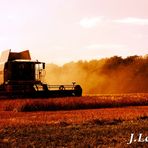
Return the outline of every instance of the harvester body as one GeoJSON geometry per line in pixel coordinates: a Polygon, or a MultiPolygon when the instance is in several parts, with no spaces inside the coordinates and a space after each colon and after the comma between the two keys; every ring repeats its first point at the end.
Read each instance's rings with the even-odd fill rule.
{"type": "Polygon", "coordinates": [[[34,61],[31,60],[30,54],[28,50],[21,52],[11,52],[11,50],[6,50],[8,51],[4,51],[1,55],[0,64],[0,92],[1,96],[18,97],[22,98],[29,97],[33,98],[42,97],[46,97],[44,98],[51,97],[56,97],[77,96],[81,96],[82,94],[82,89],[80,85],[75,85],[75,82],[71,85],[49,85],[43,82],[43,81],[45,74],[45,64],[44,62],[34,61]]]}

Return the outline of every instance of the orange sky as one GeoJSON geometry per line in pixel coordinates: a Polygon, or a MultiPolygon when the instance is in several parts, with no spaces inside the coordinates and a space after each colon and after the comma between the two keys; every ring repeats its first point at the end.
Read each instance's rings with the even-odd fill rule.
{"type": "Polygon", "coordinates": [[[148,38],[148,0],[53,0],[12,0],[14,1],[6,0],[0,2],[0,17],[1,21],[0,26],[0,51],[7,49],[12,49],[12,51],[19,51],[25,49],[29,49],[32,54],[33,59],[38,59],[50,63],[62,64],[67,62],[87,59],[88,60],[97,58],[108,57],[115,55],[127,56],[136,54],[141,55],[148,54],[148,46],[147,42],[148,38]]]}

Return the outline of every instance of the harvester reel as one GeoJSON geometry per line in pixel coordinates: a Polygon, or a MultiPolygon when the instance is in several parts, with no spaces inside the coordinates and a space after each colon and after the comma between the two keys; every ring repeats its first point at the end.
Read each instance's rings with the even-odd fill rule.
{"type": "Polygon", "coordinates": [[[65,89],[64,85],[60,85],[59,88],[59,90],[65,90],[65,89]]]}

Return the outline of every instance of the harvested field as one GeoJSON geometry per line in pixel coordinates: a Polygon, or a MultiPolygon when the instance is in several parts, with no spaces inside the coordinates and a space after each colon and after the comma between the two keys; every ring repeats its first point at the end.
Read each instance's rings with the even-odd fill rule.
{"type": "MultiPolygon", "coordinates": [[[[33,100],[29,99],[25,100],[16,99],[18,100],[1,100],[0,109],[0,147],[53,147],[76,147],[80,148],[87,147],[129,147],[126,142],[129,142],[130,134],[133,133],[137,136],[140,132],[144,136],[148,136],[148,130],[147,126],[148,122],[148,94],[129,94],[127,95],[110,95],[92,96],[88,96],[77,98],[41,99],[37,99],[33,100]],[[53,107],[53,102],[56,107],[55,109],[49,107],[53,107]],[[27,105],[32,108],[24,109],[27,105]],[[48,106],[45,110],[44,107],[47,105],[48,106]],[[42,107],[38,108],[40,104],[42,107]],[[94,107],[95,103],[97,105],[94,107]]],[[[147,147],[147,143],[140,143],[136,142],[129,145],[132,147],[147,147]]]]}
{"type": "Polygon", "coordinates": [[[139,119],[144,117],[148,117],[148,106],[138,106],[136,107],[130,107],[116,108],[96,109],[79,110],[67,111],[62,111],[36,112],[27,112],[3,111],[0,112],[0,124],[1,126],[16,125],[20,125],[25,124],[23,125],[34,124],[32,125],[39,124],[59,124],[63,123],[70,124],[79,124],[89,122],[91,121],[96,122],[102,122],[102,123],[107,121],[126,121],[139,119]]]}
{"type": "Polygon", "coordinates": [[[144,106],[148,105],[148,94],[145,94],[141,93],[139,94],[129,94],[109,95],[102,95],[94,96],[74,97],[57,98],[45,99],[41,99],[43,98],[37,99],[23,99],[12,100],[14,99],[8,100],[0,100],[1,104],[0,105],[0,110],[3,111],[14,111],[12,110],[25,112],[32,111],[47,111],[72,110],[87,109],[106,108],[120,107],[129,106],[144,106]]]}
{"type": "Polygon", "coordinates": [[[142,136],[144,137],[148,135],[147,129],[148,119],[139,119],[141,120],[128,121],[124,122],[109,124],[100,125],[99,123],[85,124],[74,124],[66,125],[68,124],[52,125],[48,125],[44,124],[40,125],[31,125],[25,126],[27,125],[17,126],[11,126],[0,128],[0,147],[6,148],[13,147],[20,147],[25,148],[29,147],[34,148],[32,147],[43,148],[62,148],[95,148],[93,147],[102,148],[108,148],[106,147],[115,148],[120,148],[122,147],[127,148],[131,147],[132,148],[147,148],[147,143],[139,143],[137,142],[130,145],[126,144],[129,142],[131,132],[135,134],[136,138],[139,133],[139,132],[143,134],[142,136]]]}

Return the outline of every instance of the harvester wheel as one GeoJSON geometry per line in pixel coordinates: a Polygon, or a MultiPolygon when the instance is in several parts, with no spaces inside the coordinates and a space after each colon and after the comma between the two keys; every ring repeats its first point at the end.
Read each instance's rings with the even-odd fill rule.
{"type": "Polygon", "coordinates": [[[60,85],[59,88],[59,90],[65,90],[65,89],[64,85],[60,85]]]}
{"type": "Polygon", "coordinates": [[[76,85],[74,88],[74,89],[76,92],[75,91],[75,96],[82,96],[82,89],[80,85],[76,85]]]}
{"type": "Polygon", "coordinates": [[[76,90],[82,90],[81,86],[79,85],[77,85],[73,88],[76,90]]]}

